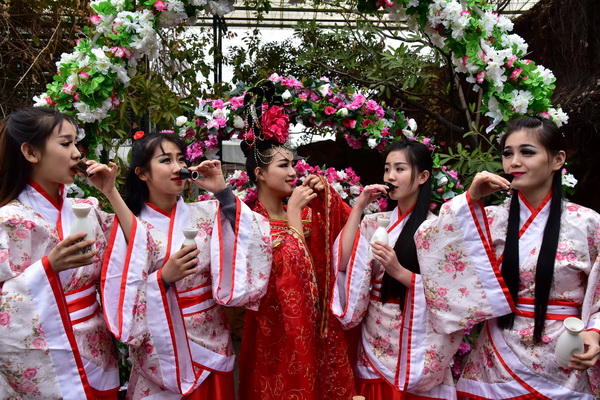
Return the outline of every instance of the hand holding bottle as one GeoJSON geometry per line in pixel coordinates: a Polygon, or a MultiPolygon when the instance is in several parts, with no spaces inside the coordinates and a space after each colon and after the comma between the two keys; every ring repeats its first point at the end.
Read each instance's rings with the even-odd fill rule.
{"type": "Polygon", "coordinates": [[[94,262],[94,259],[98,253],[98,249],[93,251],[81,254],[82,251],[94,244],[94,240],[83,240],[86,236],[85,232],[75,234],[71,235],[58,243],[50,252],[48,256],[48,260],[54,271],[58,272],[91,264],[94,262]]]}
{"type": "Polygon", "coordinates": [[[195,244],[191,245],[187,245],[183,247],[178,251],[171,255],[169,259],[162,268],[162,277],[166,283],[171,285],[180,280],[198,271],[198,262],[197,257],[200,251],[197,248],[195,244]]]}

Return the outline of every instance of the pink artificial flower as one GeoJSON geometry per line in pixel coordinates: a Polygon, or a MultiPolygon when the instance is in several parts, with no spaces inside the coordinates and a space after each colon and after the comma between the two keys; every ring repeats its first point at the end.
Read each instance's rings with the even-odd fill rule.
{"type": "Polygon", "coordinates": [[[155,9],[160,12],[166,12],[168,8],[168,5],[164,2],[160,0],[159,0],[154,3],[154,5],[155,9]]]}
{"type": "Polygon", "coordinates": [[[221,100],[219,99],[212,102],[212,104],[213,108],[218,109],[222,109],[224,105],[224,102],[221,100]]]}
{"type": "Polygon", "coordinates": [[[81,79],[87,79],[85,80],[89,79],[89,74],[85,72],[80,72],[76,75],[81,79]]]}
{"type": "Polygon", "coordinates": [[[51,96],[47,96],[45,99],[46,103],[51,106],[53,106],[57,104],[58,103],[54,101],[49,97],[51,96]]]}
{"type": "Polygon", "coordinates": [[[232,110],[236,110],[241,107],[243,107],[243,97],[245,96],[240,96],[238,97],[234,97],[230,99],[231,104],[231,108],[232,110]]]}
{"type": "Polygon", "coordinates": [[[511,80],[515,81],[519,76],[522,73],[523,69],[521,68],[517,68],[511,73],[510,78],[511,80]]]}
{"type": "Polygon", "coordinates": [[[118,46],[113,46],[110,50],[110,52],[114,54],[116,57],[123,58],[127,55],[126,54],[123,48],[118,46]]]}
{"type": "Polygon", "coordinates": [[[364,119],[362,122],[362,127],[367,128],[367,127],[372,125],[374,124],[372,120],[368,119],[364,119]]]}
{"type": "Polygon", "coordinates": [[[469,15],[471,14],[471,12],[466,10],[462,10],[460,14],[462,15],[460,16],[469,15]]]}
{"type": "Polygon", "coordinates": [[[331,115],[336,113],[336,111],[334,107],[328,106],[326,108],[325,106],[324,113],[327,115],[331,115]]]}
{"type": "Polygon", "coordinates": [[[532,60],[528,59],[524,59],[523,62],[527,65],[531,63],[532,62],[533,62],[532,60]]]}
{"type": "Polygon", "coordinates": [[[483,83],[485,75],[485,73],[483,70],[476,75],[476,80],[479,84],[483,83]]]}
{"type": "Polygon", "coordinates": [[[61,90],[63,92],[69,95],[74,95],[72,94],[76,92],[77,86],[73,84],[69,85],[70,84],[65,84],[61,90]]]}
{"type": "Polygon", "coordinates": [[[463,56],[462,61],[462,62],[465,67],[468,63],[468,56],[463,56]]]}
{"type": "MultiPolygon", "coordinates": [[[[354,138],[349,134],[345,134],[344,137],[346,140],[349,146],[354,149],[360,149],[362,148],[362,144],[359,139],[354,138]]],[[[355,123],[356,123],[356,121],[352,121],[355,123]]]]}
{"type": "Polygon", "coordinates": [[[342,119],[342,124],[346,127],[352,129],[354,129],[357,121],[352,119],[344,119],[343,121],[342,119]]]}
{"type": "Polygon", "coordinates": [[[261,120],[263,136],[267,139],[272,139],[279,143],[285,143],[289,134],[289,116],[283,112],[283,108],[280,106],[273,106],[263,113],[261,120]]]}
{"type": "Polygon", "coordinates": [[[102,22],[102,18],[98,15],[93,15],[90,18],[90,22],[91,20],[92,24],[97,26],[98,25],[102,22]]]}
{"type": "Polygon", "coordinates": [[[506,65],[508,68],[512,68],[514,64],[514,63],[517,59],[518,58],[514,55],[513,55],[507,60],[506,65]]]}

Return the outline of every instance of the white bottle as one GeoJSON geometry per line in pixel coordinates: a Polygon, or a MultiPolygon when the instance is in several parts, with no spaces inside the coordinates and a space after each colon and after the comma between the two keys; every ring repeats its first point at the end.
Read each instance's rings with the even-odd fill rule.
{"type": "Polygon", "coordinates": [[[583,340],[579,334],[583,331],[585,326],[582,320],[574,317],[568,317],[562,322],[565,330],[559,337],[556,343],[555,353],[555,357],[557,361],[562,367],[567,368],[570,361],[571,356],[576,353],[582,353],[584,349],[583,340]]]}
{"type": "MultiPolygon", "coordinates": [[[[88,217],[91,209],[91,205],[86,203],[77,203],[72,205],[72,209],[75,215],[75,219],[72,224],[70,230],[70,236],[81,232],[85,232],[87,234],[85,238],[81,240],[95,240],[95,231],[94,226],[92,222],[88,217]]],[[[95,243],[83,249],[78,253],[82,254],[87,253],[95,250],[95,243]]]]}
{"type": "MultiPolygon", "coordinates": [[[[369,243],[371,244],[377,242],[377,241],[381,242],[388,243],[388,235],[387,228],[389,224],[390,220],[387,218],[381,216],[376,218],[376,223],[377,221],[378,226],[373,235],[369,243]]],[[[373,258],[372,250],[369,246],[369,258],[373,258]]]]}
{"type": "Polygon", "coordinates": [[[183,242],[181,247],[192,245],[196,244],[195,239],[199,231],[197,228],[184,228],[183,231],[185,238],[183,242]]]}

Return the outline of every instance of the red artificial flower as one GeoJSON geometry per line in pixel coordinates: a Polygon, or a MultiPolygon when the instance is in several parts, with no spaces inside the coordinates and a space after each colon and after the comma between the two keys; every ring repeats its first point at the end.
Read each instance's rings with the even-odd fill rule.
{"type": "Polygon", "coordinates": [[[265,140],[271,139],[279,143],[285,143],[289,134],[289,116],[283,112],[283,108],[279,106],[273,106],[264,112],[261,119],[262,125],[262,130],[265,140]]]}
{"type": "Polygon", "coordinates": [[[144,131],[140,131],[142,130],[135,132],[134,137],[133,135],[134,140],[138,140],[144,137],[145,134],[144,131]]]}

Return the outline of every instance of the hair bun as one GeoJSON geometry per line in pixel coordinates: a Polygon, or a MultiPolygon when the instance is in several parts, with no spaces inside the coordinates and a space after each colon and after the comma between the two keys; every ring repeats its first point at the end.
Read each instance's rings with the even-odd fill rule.
{"type": "Polygon", "coordinates": [[[250,152],[252,149],[254,143],[252,142],[248,142],[243,140],[243,141],[240,142],[240,147],[243,153],[246,158],[249,156],[250,152]]]}

